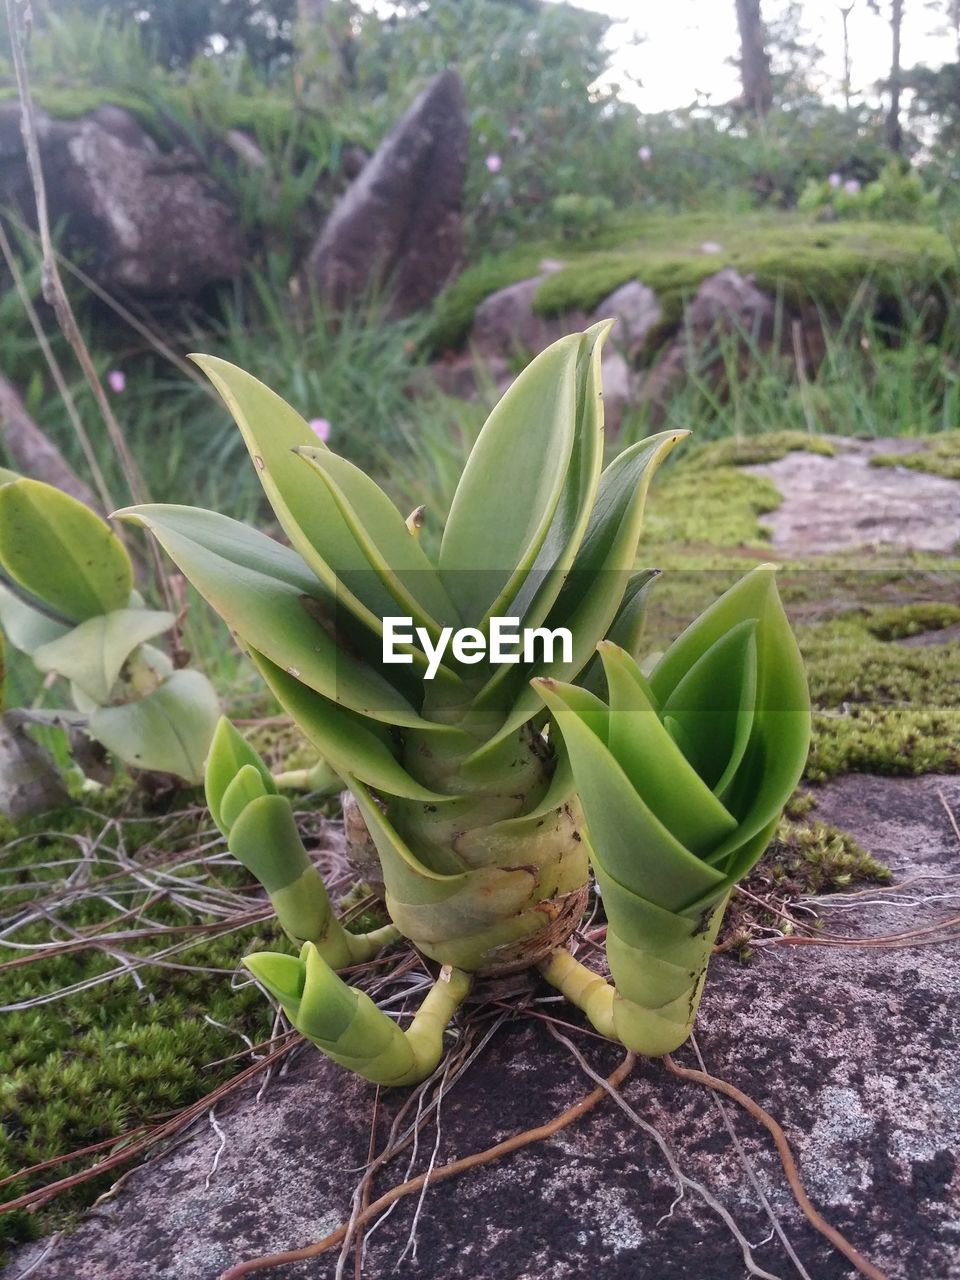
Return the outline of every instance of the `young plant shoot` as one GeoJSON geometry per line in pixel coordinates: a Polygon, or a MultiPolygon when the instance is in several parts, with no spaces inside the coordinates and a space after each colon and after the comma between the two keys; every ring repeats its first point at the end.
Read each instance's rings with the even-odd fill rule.
{"type": "Polygon", "coordinates": [[[239,636],[271,690],[352,794],[380,860],[391,927],[357,939],[343,932],[267,771],[234,730],[223,724],[209,756],[207,787],[211,810],[237,857],[262,881],[298,954],[250,954],[244,962],[308,1037],[338,1062],[381,1084],[421,1080],[440,1060],[445,1026],[474,978],[534,966],[587,1012],[598,1028],[641,1054],[661,1054],[679,1046],[690,1033],[712,944],[731,888],[759,859],[802,770],[808,745],[810,707],[802,665],[768,568],[757,569],[721,598],[674,643],[646,679],[636,663],[649,572],[635,569],[644,505],[652,476],[685,432],[665,432],[633,444],[604,469],[600,355],[608,324],[560,339],[530,363],[493,410],[465,466],[434,563],[384,491],[358,468],[323,445],[299,415],[255,378],[218,358],[196,358],[232,410],[289,547],[223,516],[183,506],[141,506],[124,514],[152,531],[180,569],[239,636]],[[401,934],[441,968],[437,982],[407,1032],[335,973],[401,934]],[[591,867],[609,920],[607,948],[614,986],[579,964],[565,948],[586,903],[591,867]],[[504,620],[515,641],[501,662],[504,620]]]}
{"type": "Polygon", "coordinates": [[[29,655],[38,669],[67,679],[76,713],[65,716],[124,762],[139,769],[172,773],[193,784],[202,781],[205,760],[219,714],[218,698],[206,676],[193,669],[176,669],[167,654],[150,643],[176,623],[171,612],[148,609],[134,586],[133,564],[111,526],[76,499],[47,484],[0,470],[0,624],[11,645],[29,655]]]}

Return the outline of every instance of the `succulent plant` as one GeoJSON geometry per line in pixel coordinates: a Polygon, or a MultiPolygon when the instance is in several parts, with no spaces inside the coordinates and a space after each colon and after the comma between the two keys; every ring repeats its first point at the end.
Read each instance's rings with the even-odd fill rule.
{"type": "Polygon", "coordinates": [[[166,653],[149,643],[175,625],[173,613],[147,608],[134,586],[134,569],[127,551],[109,524],[77,500],[50,485],[0,469],[0,623],[11,645],[29,655],[38,669],[67,679],[77,714],[68,717],[120,759],[139,769],[172,773],[193,784],[202,781],[204,763],[219,714],[218,698],[206,677],[194,669],[176,669],[166,653]]]}
{"type": "MultiPolygon", "coordinates": [[[[651,572],[635,569],[644,505],[653,473],[686,432],[666,432],[629,446],[604,469],[600,353],[609,324],[561,339],[532,361],[493,410],[463,470],[435,564],[425,555],[416,532],[373,479],[323,445],[298,413],[252,376],[216,358],[196,357],[234,415],[289,547],[223,516],[187,507],[147,505],[122,513],[150,529],[189,580],[230,625],[277,699],[349,790],[381,864],[386,906],[395,930],[441,968],[436,984],[406,1033],[334,972],[347,960],[328,900],[262,767],[226,726],[218,734],[207,766],[210,808],[238,857],[263,881],[300,956],[261,953],[244,961],[302,1031],[334,1058],[378,1083],[406,1083],[428,1074],[441,1055],[444,1027],[475,977],[538,965],[569,994],[604,985],[563,951],[586,903],[591,859],[611,918],[610,957],[624,995],[602,1027],[642,1053],[662,1053],[687,1035],[702,967],[728,887],[756,855],[799,777],[808,729],[807,697],[799,660],[767,571],[719,602],[664,656],[648,686],[632,661],[651,572]],[[501,662],[487,656],[499,618],[543,643],[501,662]],[[745,704],[718,776],[710,717],[728,727],[730,698],[745,704]],[[695,989],[689,1019],[677,1018],[678,964],[695,989]],[[674,770],[687,814],[659,813],[674,770]],[[776,769],[765,754],[780,733],[790,744],[776,769]],[[543,632],[568,638],[548,651],[543,632]],[[783,689],[781,709],[763,700],[783,689]],[[646,777],[648,756],[661,768],[646,777]]],[[[347,943],[366,955],[384,936],[347,943]]]]}

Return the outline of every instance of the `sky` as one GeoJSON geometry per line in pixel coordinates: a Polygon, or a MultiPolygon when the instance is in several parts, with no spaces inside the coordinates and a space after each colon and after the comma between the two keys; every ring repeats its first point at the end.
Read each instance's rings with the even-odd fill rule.
{"type": "MultiPolygon", "coordinates": [[[[691,104],[698,92],[710,95],[710,102],[721,103],[735,97],[739,90],[737,70],[726,62],[737,53],[738,41],[734,0],[573,0],[578,7],[608,14],[617,22],[610,35],[614,54],[613,79],[620,83],[622,95],[648,113],[691,104]],[[642,44],[634,44],[635,37],[646,37],[642,44]]],[[[866,0],[856,0],[849,21],[852,62],[852,87],[875,99],[874,84],[884,76],[889,65],[891,38],[888,22],[870,12],[866,0]]],[[[823,50],[821,91],[839,100],[843,69],[840,0],[803,0],[803,21],[823,50]]],[[[921,62],[936,66],[956,56],[951,35],[930,35],[941,20],[920,3],[907,1],[903,32],[903,66],[921,62]]],[[[779,10],[776,0],[763,4],[772,16],[779,10]]]]}

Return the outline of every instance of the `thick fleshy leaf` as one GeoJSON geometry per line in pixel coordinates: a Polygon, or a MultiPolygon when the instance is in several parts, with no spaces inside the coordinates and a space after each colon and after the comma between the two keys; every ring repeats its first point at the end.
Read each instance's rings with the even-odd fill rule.
{"type": "Polygon", "coordinates": [[[221,716],[217,724],[207,757],[204,781],[207,805],[218,827],[225,835],[229,833],[229,826],[223,822],[221,806],[224,795],[235,777],[244,767],[251,766],[259,772],[265,793],[274,794],[276,790],[271,774],[257,752],[253,749],[227,717],[221,716]]]}
{"type": "Polygon", "coordinates": [[[609,693],[609,727],[607,743],[611,753],[655,815],[682,845],[698,857],[706,855],[737,827],[736,821],[712,792],[665,729],[647,696],[644,680],[632,658],[623,650],[606,641],[599,646],[609,693]]]}
{"type": "Polygon", "coordinates": [[[194,355],[190,358],[204,371],[223,398],[236,421],[277,519],[295,549],[339,602],[378,635],[382,634],[382,618],[394,612],[394,601],[375,573],[343,518],[328,489],[296,452],[301,448],[325,448],[303,418],[277,394],[243,370],[217,357],[194,355]],[[347,588],[341,575],[352,575],[353,588],[347,588]]]}
{"type": "MultiPolygon", "coordinates": [[[[593,326],[584,333],[577,365],[577,402],[575,436],[564,484],[551,524],[534,562],[511,600],[504,605],[504,612],[519,619],[524,628],[538,627],[547,616],[573,563],[587,527],[600,480],[603,456],[603,403],[601,391],[601,350],[613,322],[605,321],[593,326]]],[[[496,668],[476,700],[476,706],[483,706],[495,701],[503,705],[526,685],[526,672],[514,666],[502,665],[496,668]]]]}
{"type": "MultiPolygon", "coordinates": [[[[661,433],[626,449],[603,473],[590,522],[572,570],[545,623],[548,628],[566,627],[572,635],[572,662],[539,663],[526,672],[527,679],[546,677],[558,680],[573,680],[588,662],[616,616],[631,576],[642,528],[644,506],[651,479],[663,460],[688,431],[661,433]]],[[[536,714],[540,700],[536,690],[528,686],[520,692],[501,730],[477,754],[478,758],[536,714]]]]}
{"type": "Polygon", "coordinates": [[[535,561],[552,523],[564,485],[574,441],[576,421],[577,363],[584,337],[576,333],[550,346],[529,364],[494,408],[472,450],[454,496],[441,545],[439,563],[442,579],[465,624],[478,626],[512,596],[535,561]]]}
{"type": "MultiPolygon", "coordinates": [[[[325,448],[306,447],[297,451],[327,486],[348,528],[369,561],[361,572],[365,575],[374,572],[406,615],[410,613],[417,625],[425,625],[435,634],[441,625],[457,625],[459,621],[455,606],[448,596],[435,567],[431,564],[416,538],[411,536],[405,520],[380,486],[353,464],[325,448]]],[[[341,571],[340,578],[360,596],[366,595],[363,583],[353,582],[350,574],[341,571]]]]}
{"type": "Polygon", "coordinates": [[[150,529],[179,568],[240,639],[311,688],[350,709],[386,723],[425,728],[430,726],[384,675],[354,651],[353,636],[339,631],[344,615],[298,554],[235,520],[195,508],[157,505],[130,509],[120,514],[150,529]]]}
{"type": "Polygon", "coordinates": [[[569,704],[571,687],[540,681],[536,687],[550,709],[563,736],[587,822],[593,853],[606,872],[629,890],[669,911],[681,910],[686,903],[723,882],[723,875],[692,855],[660,822],[602,741],[569,704]]]}
{"type": "Polygon", "coordinates": [[[169,612],[140,609],[122,609],[88,619],[66,634],[35,649],[32,656],[37,668],[44,672],[54,672],[66,678],[97,704],[107,703],[128,657],[141,644],[168,630],[175,621],[175,615],[169,612]]]}
{"type": "Polygon", "coordinates": [[[674,729],[697,771],[709,787],[726,792],[745,752],[755,715],[758,658],[755,620],[747,619],[735,625],[698,658],[674,687],[662,708],[662,715],[674,722],[674,729]]]}
{"type": "Polygon", "coordinates": [[[0,625],[14,648],[31,655],[35,649],[69,633],[72,627],[52,619],[20,598],[0,582],[0,625]]]}
{"type": "Polygon", "coordinates": [[[754,727],[745,757],[728,791],[726,806],[740,818],[739,830],[714,853],[720,857],[728,849],[732,854],[776,819],[802,776],[810,743],[810,703],[805,671],[799,650],[775,587],[768,595],[757,626],[758,679],[754,727]]]}
{"type": "Polygon", "coordinates": [[[125,762],[139,769],[172,773],[193,784],[202,781],[204,762],[220,713],[217,697],[207,678],[195,670],[185,669],[176,671],[152,693],[137,701],[120,706],[99,708],[90,716],[89,729],[92,736],[125,762]]]}
{"type": "Polygon", "coordinates": [[[323,757],[340,776],[352,775],[369,785],[388,794],[407,798],[437,802],[445,798],[416,782],[398,761],[387,731],[375,721],[366,719],[323,697],[271,662],[263,655],[251,649],[251,657],[276,698],[323,757]]]}
{"type": "Polygon", "coordinates": [[[77,623],[103,613],[125,608],[128,603],[133,583],[132,564],[122,544],[108,524],[80,502],[52,486],[34,480],[22,479],[0,486],[0,565],[10,578],[65,617],[77,623]]]}

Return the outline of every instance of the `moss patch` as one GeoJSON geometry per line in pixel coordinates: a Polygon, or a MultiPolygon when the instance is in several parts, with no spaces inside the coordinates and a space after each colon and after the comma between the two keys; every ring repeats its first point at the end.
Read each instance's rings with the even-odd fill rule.
{"type": "Polygon", "coordinates": [[[829,440],[808,433],[793,431],[773,431],[764,435],[745,437],[732,437],[695,447],[682,458],[682,465],[700,471],[711,471],[719,467],[757,465],[776,461],[791,452],[802,451],[825,456],[835,456],[836,448],[829,440]]]}
{"type": "Polygon", "coordinates": [[[791,919],[810,925],[811,917],[792,910],[792,904],[804,897],[841,891],[861,883],[888,883],[892,877],[889,869],[865,849],[848,833],[811,815],[816,799],[807,792],[800,792],[789,804],[772,843],[743,886],[747,893],[734,892],[719,941],[721,949],[734,952],[742,961],[751,958],[751,944],[760,933],[792,932],[791,919]]]}
{"type": "Polygon", "coordinates": [[[794,303],[815,301],[832,308],[844,308],[868,278],[880,295],[895,295],[904,278],[920,286],[941,281],[951,289],[957,281],[956,261],[948,239],[933,228],[913,224],[861,223],[816,224],[793,214],[756,213],[733,218],[680,215],[625,218],[600,241],[577,245],[547,242],[525,246],[467,269],[439,301],[432,337],[437,347],[454,346],[464,339],[479,301],[495,290],[537,273],[542,258],[560,258],[566,265],[540,284],[534,308],[546,316],[578,309],[591,311],[613,290],[635,277],[653,289],[669,323],[679,322],[684,298],[694,292],[705,278],[729,266],[755,277],[759,287],[794,303]],[[708,239],[721,245],[721,252],[705,254],[700,246],[708,239]]]}
{"type": "Polygon", "coordinates": [[[872,466],[901,466],[930,473],[951,479],[960,480],[960,431],[950,431],[927,439],[917,452],[908,454],[876,454],[871,460],[872,466]]]}
{"type": "MultiPolygon", "coordinates": [[[[96,979],[120,967],[120,975],[46,1003],[5,1013],[0,1055],[0,1178],[80,1147],[114,1137],[198,1099],[249,1062],[247,1058],[218,1062],[244,1050],[243,1035],[255,1043],[270,1036],[271,1010],[253,984],[232,990],[231,977],[246,950],[286,945],[273,922],[254,924],[213,939],[182,928],[215,922],[219,918],[190,905],[191,894],[230,889],[255,906],[260,898],[246,872],[232,863],[209,862],[210,823],[202,809],[152,817],[135,794],[118,793],[110,804],[58,813],[13,828],[0,822],[0,879],[6,911],[39,903],[48,914],[16,930],[10,941],[39,944],[72,937],[75,931],[125,933],[151,928],[170,930],[151,937],[123,937],[110,950],[88,949],[52,955],[0,971],[3,1004],[18,1004],[96,979]],[[185,947],[165,959],[187,969],[148,964],[123,974],[123,957],[136,958],[180,944],[185,947]],[[128,872],[130,858],[152,883],[187,895],[181,904],[138,882],[128,872]],[[118,907],[132,916],[117,921],[118,907]]],[[[71,1190],[37,1213],[16,1212],[3,1216],[0,1244],[25,1239],[58,1225],[105,1190],[116,1175],[109,1174],[71,1190]]],[[[85,1160],[5,1185],[3,1200],[86,1166],[85,1160]]],[[[24,949],[0,946],[0,963],[24,959],[24,949]]]]}

